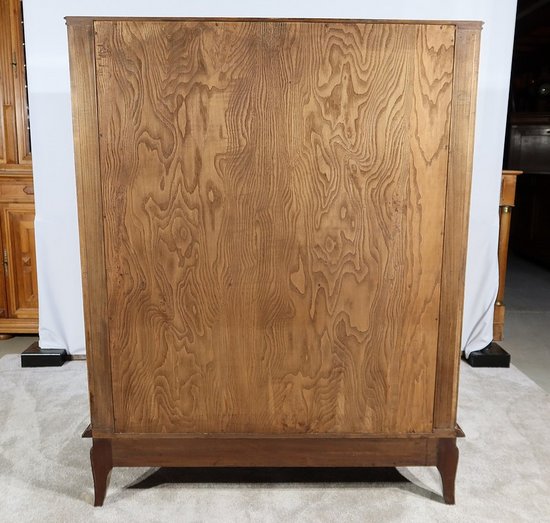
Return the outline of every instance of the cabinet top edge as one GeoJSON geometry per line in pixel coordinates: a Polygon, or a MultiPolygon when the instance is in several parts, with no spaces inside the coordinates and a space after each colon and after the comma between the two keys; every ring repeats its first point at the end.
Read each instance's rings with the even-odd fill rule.
{"type": "Polygon", "coordinates": [[[110,22],[125,21],[169,22],[222,22],[231,23],[240,22],[244,23],[253,22],[324,23],[356,23],[379,24],[389,24],[402,25],[406,24],[425,25],[450,25],[462,29],[482,29],[484,22],[475,20],[409,20],[387,19],[365,19],[333,18],[274,18],[266,17],[262,18],[232,17],[101,17],[79,16],[68,16],[64,18],[68,26],[79,25],[90,25],[95,22],[112,21],[110,22]]]}

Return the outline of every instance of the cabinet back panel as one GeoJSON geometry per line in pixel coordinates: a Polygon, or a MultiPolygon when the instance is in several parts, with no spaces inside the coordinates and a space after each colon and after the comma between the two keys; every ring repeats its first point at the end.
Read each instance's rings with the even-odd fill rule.
{"type": "Polygon", "coordinates": [[[96,63],[102,192],[115,427],[117,432],[394,433],[429,432],[432,428],[455,26],[432,25],[263,21],[194,21],[95,21],[96,63]]]}

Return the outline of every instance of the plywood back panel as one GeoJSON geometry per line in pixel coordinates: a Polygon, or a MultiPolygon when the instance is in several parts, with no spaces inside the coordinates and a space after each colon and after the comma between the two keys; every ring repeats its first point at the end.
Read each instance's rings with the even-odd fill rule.
{"type": "Polygon", "coordinates": [[[427,432],[432,430],[455,27],[450,25],[259,21],[126,21],[95,21],[96,65],[109,333],[116,432],[392,433],[427,432]]]}

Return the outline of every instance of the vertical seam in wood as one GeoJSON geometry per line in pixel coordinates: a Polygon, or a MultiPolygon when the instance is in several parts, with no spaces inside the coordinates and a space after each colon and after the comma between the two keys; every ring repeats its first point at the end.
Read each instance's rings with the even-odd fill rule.
{"type": "MultiPolygon", "coordinates": [[[[441,348],[440,346],[441,328],[442,308],[443,302],[442,283],[444,272],[445,250],[448,227],[447,217],[445,213],[443,228],[441,258],[439,300],[439,310],[438,327],[436,351],[436,371],[434,375],[433,404],[432,421],[432,432],[436,427],[436,416],[438,391],[439,361],[441,348]]],[[[447,202],[449,186],[449,178],[451,166],[451,146],[453,127],[454,122],[453,99],[455,92],[455,79],[457,51],[457,39],[458,29],[455,25],[454,38],[453,67],[453,78],[451,86],[451,101],[449,125],[447,166],[446,173],[444,203],[445,207],[447,202]]]]}
{"type": "Polygon", "coordinates": [[[450,195],[454,200],[449,200],[449,189],[447,196],[445,216],[443,259],[441,283],[447,287],[444,270],[452,269],[454,259],[456,267],[461,269],[459,281],[455,283],[454,288],[446,288],[444,293],[445,299],[455,301],[454,311],[446,311],[447,317],[451,312],[457,316],[453,319],[454,331],[447,341],[452,343],[453,347],[442,346],[441,330],[446,328],[448,321],[441,322],[442,313],[447,304],[440,303],[440,324],[438,336],[437,367],[437,376],[434,403],[434,428],[452,428],[456,422],[456,414],[462,326],[469,210],[473,161],[475,110],[477,95],[477,79],[480,37],[480,29],[456,28],[454,73],[453,82],[453,104],[451,116],[450,143],[447,186],[452,188],[452,181],[449,175],[464,177],[463,194],[450,195]],[[461,243],[461,251],[454,247],[455,252],[450,254],[455,257],[448,259],[449,241],[449,213],[457,213],[453,203],[458,196],[460,200],[457,207],[462,216],[451,216],[454,241],[461,243]],[[459,80],[468,92],[467,111],[459,106],[465,102],[458,99],[463,93],[455,88],[459,80]],[[457,149],[455,145],[459,141],[462,158],[458,158],[457,149]],[[468,36],[473,37],[471,41],[467,41],[468,36]],[[459,53],[463,56],[456,60],[459,53]],[[444,362],[451,363],[450,368],[444,362]],[[455,262],[460,255],[459,263],[455,262]],[[448,354],[451,349],[453,354],[448,354]]]}
{"type": "MultiPolygon", "coordinates": [[[[96,41],[96,31],[95,26],[96,22],[95,19],[91,25],[92,35],[91,33],[93,58],[93,67],[95,80],[94,84],[96,112],[96,124],[98,140],[98,165],[99,183],[102,239],[103,265],[103,270],[105,275],[104,286],[104,290],[106,302],[106,313],[108,316],[109,304],[109,298],[107,278],[105,235],[105,228],[104,211],[103,207],[104,203],[103,192],[103,176],[101,158],[101,144],[99,122],[99,96],[97,78],[96,41]]],[[[110,373],[111,387],[111,407],[112,429],[116,433],[116,422],[113,385],[113,364],[111,355],[110,332],[107,322],[105,334],[107,344],[106,348],[108,355],[110,373]]]]}
{"type": "Polygon", "coordinates": [[[97,280],[101,281],[101,274],[90,283],[91,272],[105,271],[105,261],[103,239],[98,243],[95,229],[89,230],[90,217],[97,212],[98,202],[85,196],[87,191],[96,192],[98,180],[90,189],[91,171],[100,172],[99,159],[99,143],[96,126],[98,122],[97,109],[97,100],[89,99],[97,94],[95,83],[95,39],[93,35],[93,22],[89,20],[84,23],[68,23],[69,35],[69,54],[71,69],[73,128],[75,139],[75,164],[77,188],[81,262],[83,270],[86,276],[82,283],[83,287],[84,315],[86,323],[86,340],[87,344],[89,393],[93,428],[113,432],[114,422],[112,407],[112,381],[108,338],[102,324],[106,319],[101,303],[95,303],[102,317],[94,316],[94,300],[98,294],[105,307],[106,294],[102,297],[97,287],[97,280]],[[92,282],[95,295],[91,297],[92,282]],[[105,374],[109,374],[107,383],[105,383],[105,374]],[[76,77],[83,74],[83,80],[76,77]],[[96,259],[99,252],[101,259],[96,259]],[[89,207],[95,203],[95,208],[89,207]],[[90,234],[96,235],[90,238],[90,234]]]}

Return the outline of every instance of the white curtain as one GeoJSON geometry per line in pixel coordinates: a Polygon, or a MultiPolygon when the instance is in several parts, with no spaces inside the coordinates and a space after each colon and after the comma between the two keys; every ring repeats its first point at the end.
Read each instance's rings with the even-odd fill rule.
{"type": "Polygon", "coordinates": [[[277,2],[256,0],[236,0],[224,3],[215,0],[187,3],[175,0],[34,0],[24,0],[25,29],[35,185],[37,261],[38,269],[40,344],[43,348],[65,348],[75,354],[85,351],[71,122],[70,90],[65,16],[197,16],[392,19],[480,20],[485,22],[482,36],[473,184],[464,315],[463,344],[467,353],[485,347],[492,339],[492,315],[498,280],[497,268],[498,204],[516,4],[516,0],[384,0],[341,0],[337,2],[317,0],[281,0],[277,2]]]}

